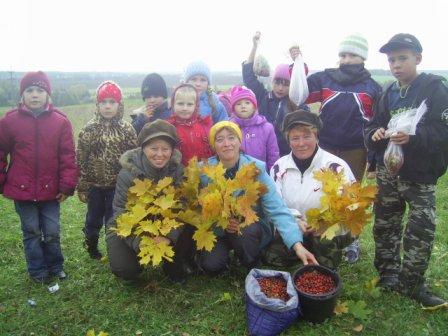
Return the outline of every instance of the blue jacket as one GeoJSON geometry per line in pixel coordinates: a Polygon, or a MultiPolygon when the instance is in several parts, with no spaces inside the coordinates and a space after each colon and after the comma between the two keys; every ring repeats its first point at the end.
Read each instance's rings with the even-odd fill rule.
{"type": "Polygon", "coordinates": [[[373,108],[374,102],[378,99],[381,92],[381,87],[371,78],[369,73],[365,70],[368,75],[358,81],[350,83],[340,83],[333,79],[331,75],[339,69],[328,69],[324,71],[312,74],[307,78],[309,93],[306,103],[312,103],[321,102],[320,115],[323,126],[319,134],[319,143],[322,148],[333,150],[348,150],[364,148],[363,130],[366,124],[373,116],[373,108]]]}
{"type": "Polygon", "coordinates": [[[210,93],[213,100],[215,104],[216,110],[213,112],[209,102],[209,95],[207,92],[203,92],[200,97],[200,101],[199,108],[200,116],[205,118],[210,115],[212,116],[213,124],[224,120],[228,120],[228,115],[226,110],[223,104],[219,100],[215,93],[210,93]]]}
{"type": "MultiPolygon", "coordinates": [[[[290,110],[290,101],[288,96],[284,97],[281,99],[277,98],[272,91],[268,91],[256,76],[253,70],[253,63],[243,63],[242,68],[243,81],[246,86],[253,91],[257,99],[258,110],[261,115],[265,116],[268,121],[273,124],[276,135],[280,153],[280,157],[289,153],[291,149],[282,132],[282,126],[284,117],[290,110]]],[[[303,104],[299,107],[304,110],[309,111],[308,105],[303,104]]]]}
{"type": "MultiPolygon", "coordinates": [[[[303,235],[297,224],[295,219],[283,200],[277,192],[273,179],[267,174],[265,165],[263,162],[245,154],[240,154],[239,163],[239,168],[250,163],[254,162],[259,169],[258,181],[262,183],[267,187],[267,191],[259,200],[257,207],[257,212],[260,219],[262,230],[261,248],[267,246],[273,239],[274,233],[274,229],[270,223],[274,224],[275,229],[277,229],[281,236],[285,245],[290,249],[295,243],[303,241],[303,235]]],[[[209,165],[217,165],[219,161],[216,155],[208,159],[209,165]]],[[[202,175],[201,182],[202,186],[208,184],[208,178],[202,175]]],[[[224,233],[221,231],[218,235],[222,235],[224,233]]]]}
{"type": "Polygon", "coordinates": [[[169,118],[171,115],[171,111],[168,107],[167,103],[163,103],[160,107],[156,109],[154,113],[150,118],[144,113],[142,113],[138,114],[136,118],[132,121],[132,125],[134,128],[137,134],[137,136],[145,124],[156,120],[157,119],[161,119],[165,120],[169,118]]]}

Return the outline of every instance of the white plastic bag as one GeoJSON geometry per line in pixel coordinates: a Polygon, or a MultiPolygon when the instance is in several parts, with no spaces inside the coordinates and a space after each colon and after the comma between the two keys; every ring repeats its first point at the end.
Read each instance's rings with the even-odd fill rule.
{"type": "Polygon", "coordinates": [[[305,64],[301,55],[298,55],[295,60],[291,76],[289,91],[289,97],[293,103],[299,106],[303,104],[306,100],[309,94],[309,90],[307,82],[307,77],[305,69],[305,64]]]}
{"type": "MultiPolygon", "coordinates": [[[[417,126],[423,115],[427,112],[427,107],[425,99],[418,108],[410,109],[395,115],[391,119],[388,124],[388,128],[385,134],[386,138],[388,138],[392,135],[400,132],[411,135],[415,135],[417,126]]],[[[396,176],[404,163],[404,156],[402,146],[389,141],[389,142],[384,155],[384,163],[387,170],[392,176],[396,176]]]]}

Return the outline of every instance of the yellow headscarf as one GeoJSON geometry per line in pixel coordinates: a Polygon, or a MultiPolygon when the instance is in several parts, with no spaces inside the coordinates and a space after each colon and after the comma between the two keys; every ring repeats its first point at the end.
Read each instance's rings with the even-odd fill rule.
{"type": "Polygon", "coordinates": [[[209,138],[209,142],[210,146],[214,151],[215,149],[215,140],[216,134],[220,131],[225,128],[228,128],[232,130],[238,138],[241,143],[242,141],[242,133],[239,127],[236,123],[229,121],[221,121],[217,123],[210,129],[209,138]]]}

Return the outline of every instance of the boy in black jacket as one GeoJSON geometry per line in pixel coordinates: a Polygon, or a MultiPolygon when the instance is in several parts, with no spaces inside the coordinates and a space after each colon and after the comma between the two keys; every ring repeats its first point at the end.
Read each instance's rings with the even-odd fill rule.
{"type": "Polygon", "coordinates": [[[396,34],[379,51],[387,55],[390,69],[397,81],[387,88],[376,105],[374,117],[365,130],[365,141],[368,148],[375,151],[378,164],[377,182],[379,190],[375,207],[374,237],[375,241],[375,264],[380,276],[379,286],[397,291],[417,301],[426,309],[435,309],[448,306],[447,302],[429,291],[425,284],[424,274],[428,266],[435,235],[435,188],[438,178],[444,174],[447,168],[448,150],[448,84],[444,78],[429,74],[417,74],[417,66],[422,60],[422,48],[420,42],[411,34],[396,34]],[[396,131],[388,140],[385,133],[389,121],[393,115],[421,106],[422,101],[426,103],[428,109],[418,124],[415,136],[396,131]],[[404,155],[404,163],[396,176],[391,176],[385,168],[383,158],[389,140],[402,146],[404,155]],[[406,208],[406,202],[409,207],[409,219],[403,235],[402,219],[406,208]],[[401,245],[403,245],[403,261],[400,257],[401,245]]]}

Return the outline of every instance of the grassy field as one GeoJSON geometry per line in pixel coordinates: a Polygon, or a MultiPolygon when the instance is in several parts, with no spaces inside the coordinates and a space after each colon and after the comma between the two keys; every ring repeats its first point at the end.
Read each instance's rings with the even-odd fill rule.
{"type": "MultiPolygon", "coordinates": [[[[34,284],[27,276],[19,221],[11,201],[0,197],[0,226],[2,230],[0,237],[0,335],[84,335],[90,329],[107,331],[112,336],[131,335],[246,335],[245,308],[243,300],[245,272],[234,266],[229,273],[219,277],[197,276],[189,278],[185,286],[170,284],[160,269],[149,269],[144,272],[139,283],[126,283],[115,278],[109,271],[107,262],[92,261],[82,247],[82,231],[86,208],[76,197],[69,198],[62,206],[62,248],[66,259],[65,268],[70,278],[60,284],[60,290],[51,295],[46,286],[34,284]],[[36,306],[28,305],[29,298],[35,300],[36,306]],[[223,293],[230,293],[230,298],[223,293]]],[[[325,323],[316,326],[300,321],[287,330],[284,335],[415,335],[448,335],[448,310],[433,312],[423,311],[412,301],[392,293],[374,295],[364,285],[376,276],[373,266],[373,242],[370,225],[361,235],[362,255],[361,261],[354,265],[342,264],[340,271],[345,286],[340,301],[365,302],[370,313],[365,316],[356,317],[349,313],[334,317],[325,323]]],[[[448,177],[444,176],[439,183],[437,193],[437,221],[438,229],[429,271],[427,272],[428,282],[438,294],[448,298],[448,227],[448,177]]],[[[90,117],[93,106],[70,106],[62,108],[73,122],[75,134],[90,117]]],[[[127,112],[141,104],[140,100],[125,102],[127,112]]],[[[100,249],[106,251],[103,240],[100,249]]],[[[1,108],[0,115],[5,111],[1,108]]]]}

